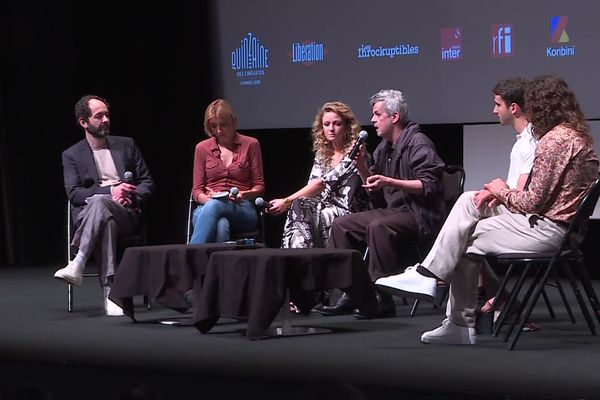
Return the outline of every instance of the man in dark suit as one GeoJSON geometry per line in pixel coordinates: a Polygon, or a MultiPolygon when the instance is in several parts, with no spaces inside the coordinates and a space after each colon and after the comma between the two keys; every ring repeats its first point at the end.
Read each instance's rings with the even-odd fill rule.
{"type": "Polygon", "coordinates": [[[63,152],[62,157],[65,189],[72,206],[73,221],[76,228],[71,245],[77,250],[75,257],[63,268],[56,271],[54,277],[77,286],[81,286],[84,267],[89,258],[93,255],[100,268],[100,280],[103,290],[105,313],[112,316],[123,315],[123,311],[114,303],[108,299],[116,262],[116,248],[119,237],[134,233],[138,225],[142,207],[154,191],[154,184],[144,160],[132,138],[109,135],[110,129],[109,106],[107,101],[97,96],[88,95],[81,98],[75,105],[75,114],[77,122],[84,130],[85,138],[63,152]]]}

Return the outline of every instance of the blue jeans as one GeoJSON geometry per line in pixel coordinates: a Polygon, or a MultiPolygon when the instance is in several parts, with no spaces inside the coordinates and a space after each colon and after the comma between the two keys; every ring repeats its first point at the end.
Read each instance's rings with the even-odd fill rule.
{"type": "Polygon", "coordinates": [[[224,242],[230,240],[230,232],[248,232],[258,229],[258,219],[254,204],[248,200],[244,200],[238,203],[225,199],[210,199],[207,203],[199,205],[193,212],[192,221],[194,228],[190,243],[197,244],[219,242],[224,242]]]}

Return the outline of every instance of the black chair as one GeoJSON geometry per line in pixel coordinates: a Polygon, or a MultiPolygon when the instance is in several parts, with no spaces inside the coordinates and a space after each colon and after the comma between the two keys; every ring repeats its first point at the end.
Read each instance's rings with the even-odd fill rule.
{"type": "MultiPolygon", "coordinates": [[[[462,166],[455,164],[447,164],[444,168],[443,178],[444,192],[444,202],[446,210],[445,219],[455,203],[464,191],[465,172],[462,166]]],[[[434,308],[441,308],[446,297],[449,291],[449,285],[444,282],[438,282],[437,297],[433,304],[434,308]]],[[[432,243],[425,244],[415,241],[414,244],[419,260],[423,260],[425,257],[424,247],[430,248],[432,243]]],[[[419,304],[419,300],[415,298],[410,314],[411,317],[415,315],[419,304]]]]}
{"type": "MultiPolygon", "coordinates": [[[[143,221],[140,221],[137,228],[133,234],[123,237],[119,237],[119,240],[117,250],[117,257],[120,259],[125,249],[132,246],[142,246],[146,244],[145,230],[143,221]]],[[[67,263],[72,260],[74,256],[71,245],[74,232],[74,226],[72,218],[73,209],[70,201],[68,199],[66,212],[67,216],[67,228],[66,245],[67,263]]],[[[95,264],[89,261],[84,272],[82,277],[100,277],[100,272],[95,264]]],[[[67,283],[68,299],[68,305],[67,309],[69,313],[73,312],[74,306],[74,289],[72,283],[67,283]]],[[[149,310],[151,307],[151,303],[148,296],[144,296],[144,303],[149,310]]]]}
{"type": "Polygon", "coordinates": [[[510,253],[496,255],[496,261],[500,264],[505,264],[510,266],[502,282],[498,293],[505,289],[515,266],[523,266],[521,273],[511,291],[508,299],[494,327],[494,334],[497,336],[508,315],[513,315],[514,319],[504,337],[503,341],[507,342],[513,332],[515,332],[507,350],[513,350],[540,296],[545,296],[544,290],[552,276],[558,284],[557,287],[572,322],[575,322],[574,318],[563,291],[558,282],[557,272],[564,272],[573,292],[592,335],[596,335],[596,328],[582,295],[577,280],[581,283],[593,313],[600,324],[600,303],[594,290],[586,268],[580,246],[586,234],[588,221],[593,212],[600,195],[600,178],[598,178],[591,187],[580,205],[576,214],[566,231],[559,247],[556,251],[547,253],[520,254],[510,253]],[[519,307],[517,299],[529,273],[533,269],[533,278],[523,297],[519,307]]]}
{"type": "MultiPolygon", "coordinates": [[[[255,207],[258,218],[258,225],[256,230],[245,232],[231,232],[231,240],[252,239],[259,243],[265,243],[265,229],[264,214],[265,204],[258,204],[255,200],[255,207]]],[[[193,212],[197,205],[197,203],[193,198],[193,194],[190,193],[188,204],[188,210],[186,228],[186,236],[185,243],[189,245],[193,231],[193,227],[192,220],[193,212]]]]}

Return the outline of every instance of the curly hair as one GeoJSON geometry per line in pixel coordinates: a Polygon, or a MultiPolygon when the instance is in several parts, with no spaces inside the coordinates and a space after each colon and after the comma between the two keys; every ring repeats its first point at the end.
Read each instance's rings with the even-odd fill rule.
{"type": "Polygon", "coordinates": [[[215,119],[229,119],[233,124],[234,130],[237,125],[237,118],[230,103],[223,99],[216,99],[208,105],[205,111],[204,124],[205,133],[210,137],[214,136],[210,128],[210,120],[215,119]]]}
{"type": "Polygon", "coordinates": [[[75,105],[74,110],[75,111],[76,123],[79,127],[79,118],[89,122],[89,118],[92,114],[91,110],[89,106],[89,102],[92,98],[100,101],[104,103],[109,110],[110,108],[108,101],[98,96],[94,95],[85,95],[80,98],[75,105]]]}
{"type": "Polygon", "coordinates": [[[315,117],[312,127],[313,148],[316,158],[320,159],[326,165],[330,163],[334,153],[333,144],[326,139],[322,125],[323,117],[326,112],[333,112],[342,118],[345,129],[344,145],[345,144],[344,152],[348,152],[355,141],[361,128],[358,122],[349,106],[341,102],[335,102],[328,102],[323,105],[315,117]]]}
{"type": "Polygon", "coordinates": [[[533,126],[533,134],[538,140],[557,125],[561,124],[572,129],[577,132],[582,136],[587,137],[591,140],[589,132],[589,127],[581,110],[578,102],[574,94],[563,79],[555,75],[543,75],[533,79],[528,85],[525,94],[525,103],[526,111],[533,126]]]}

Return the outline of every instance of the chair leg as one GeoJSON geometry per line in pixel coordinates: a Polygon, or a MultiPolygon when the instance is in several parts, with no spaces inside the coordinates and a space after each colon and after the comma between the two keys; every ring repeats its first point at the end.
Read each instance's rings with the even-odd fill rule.
{"type": "Polygon", "coordinates": [[[419,303],[419,300],[417,299],[415,299],[409,315],[411,317],[415,316],[419,303]]]}
{"type": "Polygon", "coordinates": [[[542,290],[542,297],[545,303],[549,313],[549,316],[553,319],[557,318],[556,317],[552,306],[545,290],[542,290]]]}
{"type": "Polygon", "coordinates": [[[586,267],[583,262],[577,262],[579,276],[591,306],[592,310],[594,313],[600,325],[600,302],[592,285],[590,277],[586,267]]]}
{"type": "MultiPolygon", "coordinates": [[[[524,304],[521,308],[524,312],[517,317],[519,320],[519,326],[508,347],[508,350],[512,351],[516,345],[525,325],[529,319],[533,309],[535,306],[548,280],[549,275],[553,268],[555,263],[553,259],[545,269],[540,268],[538,273],[535,277],[533,282],[525,297],[524,304]],[[540,280],[537,279],[542,271],[544,271],[540,280]],[[532,294],[531,289],[533,289],[532,294]]],[[[507,336],[507,340],[515,325],[514,322],[511,327],[511,331],[507,336]]]]}
{"type": "Polygon", "coordinates": [[[571,285],[574,294],[578,302],[583,315],[585,319],[591,334],[596,336],[596,330],[590,314],[584,301],[579,288],[576,282],[572,271],[568,265],[565,268],[567,276],[571,285]]]}
{"type": "MultiPolygon", "coordinates": [[[[529,286],[519,306],[513,314],[513,320],[508,329],[503,339],[505,343],[509,338],[518,323],[523,312],[527,305],[533,291],[542,273],[540,268],[536,268],[536,273],[531,284],[529,286]]],[[[514,305],[513,305],[522,289],[528,272],[534,266],[528,263],[519,280],[518,285],[519,286],[512,290],[516,292],[509,300],[513,300],[513,304],[507,305],[506,312],[502,317],[505,319],[513,309],[514,305]]],[[[500,326],[498,329],[498,334],[499,332],[500,326]]],[[[503,324],[504,320],[500,323],[503,324]]]]}
{"type": "MultiPolygon", "coordinates": [[[[494,323],[493,330],[493,336],[497,337],[508,316],[513,309],[528,272],[531,267],[531,264],[526,264],[521,274],[509,292],[509,297],[500,313],[498,320],[494,323]]],[[[506,289],[508,281],[515,264],[511,264],[508,269],[498,291],[498,294],[502,294],[506,289]]],[[[497,294],[492,305],[492,309],[496,308],[499,297],[497,294]]]]}
{"type": "MultiPolygon", "coordinates": [[[[555,270],[555,285],[560,295],[566,310],[569,316],[571,323],[575,324],[576,322],[573,312],[567,299],[564,291],[560,282],[558,278],[558,275],[555,270]]],[[[567,268],[571,268],[568,265],[567,268]]]]}
{"type": "Polygon", "coordinates": [[[68,284],[68,311],[69,313],[73,312],[73,287],[69,282],[68,284]]]}

